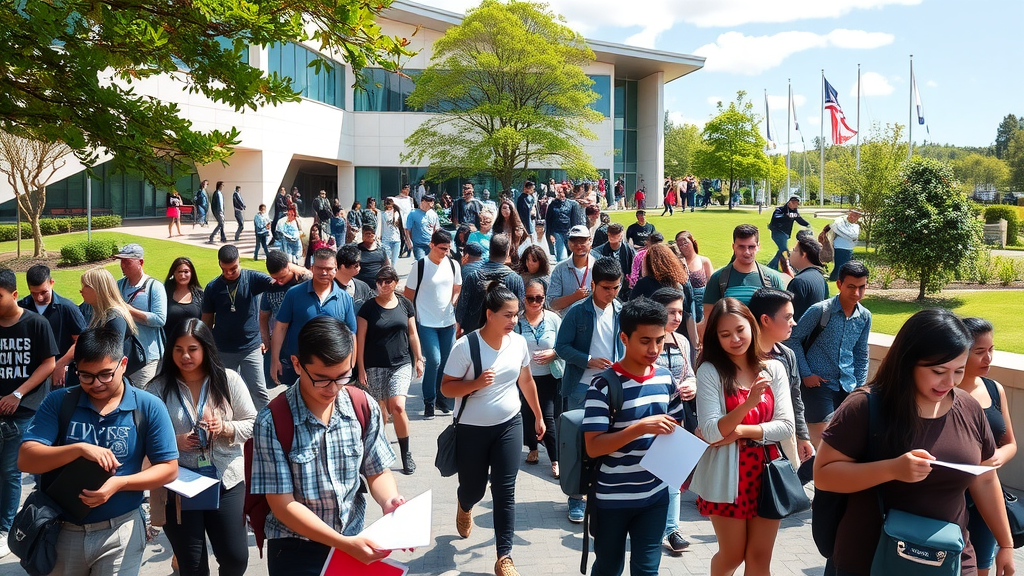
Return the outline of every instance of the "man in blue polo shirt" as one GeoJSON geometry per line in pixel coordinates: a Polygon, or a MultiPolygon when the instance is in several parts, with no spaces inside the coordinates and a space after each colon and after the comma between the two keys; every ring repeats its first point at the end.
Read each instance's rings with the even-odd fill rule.
{"type": "Polygon", "coordinates": [[[50,481],[51,473],[80,458],[93,461],[114,475],[97,490],[83,490],[80,499],[92,509],[80,524],[66,517],[58,539],[55,574],[96,574],[134,576],[139,572],[146,540],[144,522],[140,510],[145,490],[157,488],[175,479],[178,473],[177,452],[173,427],[165,407],[156,397],[129,385],[125,377],[127,361],[123,353],[123,341],[117,332],[108,328],[85,330],[76,341],[75,356],[81,387],[53,391],[43,401],[25,435],[19,452],[18,465],[23,472],[43,475],[43,485],[50,481]],[[61,407],[69,394],[78,394],[78,400],[66,430],[58,430],[61,407]],[[148,458],[152,466],[143,470],[143,459],[148,458]]]}
{"type": "Polygon", "coordinates": [[[52,380],[58,386],[64,383],[66,369],[73,359],[68,353],[80,334],[86,327],[86,323],[77,305],[56,293],[53,289],[55,282],[52,278],[50,268],[42,263],[29,268],[25,275],[30,294],[18,301],[20,307],[40,314],[49,322],[57,347],[57,358],[52,380]]]}
{"type": "Polygon", "coordinates": [[[356,326],[356,319],[352,297],[334,281],[337,268],[336,253],[330,249],[322,248],[315,251],[312,260],[312,279],[295,286],[287,291],[276,318],[277,322],[272,337],[271,376],[280,382],[290,386],[299,378],[292,364],[282,364],[281,357],[288,358],[298,353],[298,335],[303,326],[314,317],[322,315],[329,315],[348,324],[354,335],[356,326]]]}
{"type": "Polygon", "coordinates": [[[424,195],[420,202],[419,208],[413,211],[409,216],[407,224],[413,251],[414,260],[421,260],[430,250],[431,235],[437,230],[441,229],[438,217],[433,208],[435,198],[431,195],[424,195]]]}

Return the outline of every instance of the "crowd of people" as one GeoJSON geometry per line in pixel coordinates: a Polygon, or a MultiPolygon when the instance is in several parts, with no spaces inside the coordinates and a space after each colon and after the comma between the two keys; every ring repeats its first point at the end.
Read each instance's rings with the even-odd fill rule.
{"type": "MultiPolygon", "coordinates": [[[[794,224],[806,225],[795,197],[774,212],[769,228],[778,252],[767,266],[757,262],[761,231],[749,223],[733,229],[731,260],[715,268],[690,231],[658,231],[641,207],[628,228],[607,219],[604,183],[569,187],[551,181],[542,189],[527,181],[517,199],[480,200],[469,183],[449,208],[454,235],[443,227],[422,181],[414,198],[408,185],[377,207],[373,198],[346,211],[321,193],[314,201],[310,243],[301,245],[297,190],[279,189],[272,220],[262,204],[253,222],[267,273],[241,267],[237,246],[224,243],[216,254],[221,273],[203,285],[189,256],[176,257],[163,279],[147,275],[144,247],[133,243],[119,249],[120,280],[99,266],[81,274],[81,306],[56,293],[48,267],[36,264],[25,274],[30,294],[19,300],[14,272],[0,269],[0,557],[21,500],[21,473],[33,474],[44,492],[62,468],[82,458],[107,472],[106,482],[79,495],[89,512],[79,519],[65,515],[52,574],[138,574],[145,543],[163,528],[182,576],[208,574],[211,551],[223,575],[242,575],[247,569],[246,495],[262,495],[269,509],[265,524],[251,528],[267,540],[269,574],[319,574],[332,548],[368,564],[388,554],[362,536],[367,493],[386,514],[405,504],[390,466],[414,475],[411,409],[426,419],[448,414],[456,424],[457,534],[471,535],[474,509],[491,487],[496,576],[514,576],[516,478],[522,464],[537,465],[543,448],[552,478],[561,478],[559,415],[581,410],[586,452],[597,464],[590,493],[564,493],[568,521],[589,524],[596,554],[592,575],[621,575],[628,541],[630,574],[657,575],[664,548],[678,555],[690,545],[679,519],[681,491],[695,492],[699,514],[709,517],[719,544],[709,573],[768,575],[780,521],[758,515],[767,463],[783,457],[815,488],[848,495],[826,573],[868,575],[885,514],[894,509],[953,523],[963,534],[960,574],[1013,574],[1012,539],[997,475],[930,466],[932,460],[999,467],[1017,452],[1004,389],[987,376],[993,349],[993,325],[940,310],[919,311],[901,328],[874,378],[867,378],[871,312],[862,303],[870,271],[851,255],[859,211],[837,218],[821,238],[835,245],[835,296],[830,297],[820,241],[804,230],[790,252],[794,224]],[[655,439],[681,426],[710,444],[686,485],[670,487],[638,464],[655,439]],[[164,488],[184,468],[219,481],[214,503],[198,503],[164,488]],[[422,412],[406,402],[415,379],[421,379],[422,412]],[[414,261],[401,289],[396,265],[402,257],[414,261]],[[399,446],[396,456],[384,432],[390,422],[399,446]],[[251,472],[242,449],[251,440],[251,472]],[[270,388],[287,387],[271,401],[270,388]]],[[[208,204],[224,239],[222,182],[208,204]]],[[[239,238],[245,204],[235,202],[239,238]]]]}

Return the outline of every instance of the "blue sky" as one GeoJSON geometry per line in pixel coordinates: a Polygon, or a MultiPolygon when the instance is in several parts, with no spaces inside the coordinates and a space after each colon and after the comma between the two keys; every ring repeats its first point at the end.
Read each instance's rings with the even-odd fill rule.
{"type": "MultiPolygon", "coordinates": [[[[1024,19],[1024,1],[1001,0],[966,3],[952,0],[694,0],[548,0],[552,9],[564,15],[569,24],[591,38],[708,57],[704,69],[669,84],[666,88],[666,105],[674,120],[701,124],[714,114],[717,100],[731,101],[738,90],[745,90],[763,113],[765,89],[769,96],[773,126],[784,149],[787,82],[791,78],[801,130],[808,144],[819,133],[821,69],[839,94],[840,102],[851,126],[855,126],[857,63],[862,70],[861,130],[866,136],[872,123],[908,122],[910,53],[914,55],[914,70],[930,134],[915,124],[913,140],[986,147],[994,141],[997,125],[1008,112],[1024,116],[1024,41],[1019,23],[1024,19]]],[[[426,4],[459,12],[477,4],[475,0],[418,0],[426,4]]],[[[800,150],[799,135],[793,133],[794,149],[800,150]]],[[[829,117],[825,116],[825,134],[829,135],[829,117]]]]}

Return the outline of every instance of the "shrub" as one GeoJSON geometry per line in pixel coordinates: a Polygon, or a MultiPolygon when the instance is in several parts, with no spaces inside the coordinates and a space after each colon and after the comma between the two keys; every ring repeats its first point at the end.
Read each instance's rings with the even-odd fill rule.
{"type": "Polygon", "coordinates": [[[1002,286],[1007,286],[1013,283],[1017,278],[1019,274],[1017,259],[1008,257],[998,256],[993,259],[993,266],[996,275],[999,279],[1002,286]]]}
{"type": "Polygon", "coordinates": [[[94,262],[104,260],[110,258],[118,249],[117,243],[113,240],[109,239],[93,239],[95,240],[84,242],[85,257],[87,262],[94,262]]]}
{"type": "Polygon", "coordinates": [[[996,223],[1001,219],[1006,220],[1007,224],[1007,244],[1016,246],[1019,242],[1018,236],[1019,232],[1020,220],[1018,212],[1015,207],[999,205],[994,205],[986,208],[984,214],[986,224],[992,224],[996,223]]]}
{"type": "Polygon", "coordinates": [[[987,284],[993,279],[995,272],[993,262],[993,258],[989,249],[986,248],[981,251],[978,259],[973,264],[970,271],[970,275],[973,280],[979,284],[983,285],[987,284]]]}
{"type": "Polygon", "coordinates": [[[877,278],[883,290],[888,290],[899,276],[898,272],[893,267],[887,266],[878,266],[871,275],[876,278],[877,278]]]}
{"type": "Polygon", "coordinates": [[[78,265],[86,262],[86,242],[78,242],[65,245],[61,249],[61,253],[60,264],[69,265],[69,266],[78,265]]]}
{"type": "MultiPolygon", "coordinates": [[[[86,230],[88,225],[86,216],[65,218],[61,217],[53,218],[40,218],[40,232],[45,236],[86,230]]],[[[92,225],[93,230],[116,228],[122,225],[122,217],[114,215],[105,215],[101,216],[93,216],[92,225]]],[[[16,224],[5,224],[0,226],[0,241],[14,241],[17,237],[17,229],[16,224]]],[[[31,223],[22,222],[22,239],[32,239],[31,223]]]]}

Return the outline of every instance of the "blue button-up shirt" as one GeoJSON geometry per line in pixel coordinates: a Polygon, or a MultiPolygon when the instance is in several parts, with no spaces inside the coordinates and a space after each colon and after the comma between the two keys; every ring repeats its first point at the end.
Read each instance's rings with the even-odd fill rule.
{"type": "Polygon", "coordinates": [[[328,315],[346,323],[355,335],[357,325],[352,297],[335,282],[331,281],[331,291],[323,302],[315,291],[311,279],[289,289],[277,314],[277,322],[283,322],[288,324],[286,340],[281,352],[281,357],[286,358],[297,353],[299,332],[308,321],[319,315],[328,315]]]}
{"type": "MultiPolygon", "coordinates": [[[[336,531],[347,536],[355,535],[362,531],[365,511],[365,497],[359,493],[360,473],[368,477],[380,474],[395,461],[395,455],[380,424],[380,413],[375,401],[368,402],[371,413],[364,436],[348,392],[339,392],[329,422],[325,425],[308,410],[296,385],[285,391],[294,424],[294,433],[291,453],[286,454],[279,442],[270,410],[262,410],[256,419],[253,437],[254,442],[251,490],[252,494],[290,494],[336,531]]],[[[304,538],[284,525],[271,512],[264,527],[267,538],[304,538]]]]}
{"type": "Polygon", "coordinates": [[[868,339],[871,329],[871,312],[858,303],[851,315],[846,316],[837,296],[811,306],[802,316],[785,344],[792,349],[796,356],[801,378],[816,375],[826,380],[824,386],[837,391],[841,389],[848,392],[866,383],[869,360],[868,353],[868,339]],[[809,350],[805,350],[802,343],[818,325],[826,305],[830,311],[829,321],[809,350]]]}

